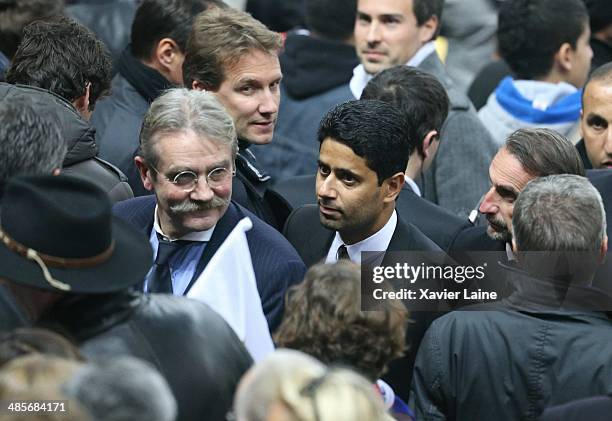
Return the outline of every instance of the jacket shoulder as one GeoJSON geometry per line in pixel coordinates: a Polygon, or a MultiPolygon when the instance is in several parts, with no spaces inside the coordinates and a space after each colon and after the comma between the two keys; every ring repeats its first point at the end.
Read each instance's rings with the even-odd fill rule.
{"type": "Polygon", "coordinates": [[[113,214],[141,229],[145,230],[150,226],[152,226],[156,201],[155,196],[151,195],[147,196],[142,196],[126,200],[115,204],[112,209],[113,214]]]}
{"type": "Polygon", "coordinates": [[[294,210],[288,218],[283,231],[284,235],[297,251],[308,268],[324,258],[333,237],[334,232],[322,226],[319,218],[318,205],[305,205],[294,210]]]}

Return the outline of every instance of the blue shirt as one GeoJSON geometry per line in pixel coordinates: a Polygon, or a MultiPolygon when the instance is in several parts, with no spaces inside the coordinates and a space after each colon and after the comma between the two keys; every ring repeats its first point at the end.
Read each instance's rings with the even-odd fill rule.
{"type": "MultiPolygon", "coordinates": [[[[171,256],[169,263],[172,281],[173,291],[173,295],[183,296],[195,273],[197,267],[207,243],[210,239],[214,230],[215,226],[205,231],[190,233],[180,238],[174,239],[168,238],[162,231],[157,218],[157,206],[154,215],[154,224],[150,234],[149,242],[153,250],[153,256],[156,256],[159,242],[158,238],[158,234],[169,241],[184,240],[194,241],[194,243],[183,247],[171,256]]],[[[152,274],[153,266],[145,277],[144,292],[148,292],[148,282],[152,274]]]]}

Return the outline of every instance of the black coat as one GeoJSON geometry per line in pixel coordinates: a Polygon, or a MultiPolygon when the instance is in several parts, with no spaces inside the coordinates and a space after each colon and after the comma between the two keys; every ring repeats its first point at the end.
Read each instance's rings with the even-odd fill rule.
{"type": "Polygon", "coordinates": [[[125,354],[140,358],[153,364],[167,380],[178,404],[178,420],[184,421],[215,420],[225,420],[225,415],[231,408],[233,396],[240,378],[253,363],[250,355],[229,325],[215,312],[203,303],[185,298],[164,294],[148,294],[125,291],[113,294],[69,297],[54,307],[38,324],[51,328],[75,340],[86,357],[125,354]]]}
{"type": "Polygon", "coordinates": [[[9,290],[2,285],[0,285],[0,333],[9,332],[17,328],[26,327],[30,324],[20,306],[15,301],[9,290]]]}
{"type": "Polygon", "coordinates": [[[538,285],[536,292],[524,293],[526,287],[502,302],[474,306],[472,310],[452,312],[434,321],[421,342],[413,374],[411,405],[419,420],[537,420],[544,408],[580,398],[612,392],[612,321],[603,313],[585,310],[564,310],[550,304],[553,287],[528,277],[523,277],[526,286],[538,285]]]}

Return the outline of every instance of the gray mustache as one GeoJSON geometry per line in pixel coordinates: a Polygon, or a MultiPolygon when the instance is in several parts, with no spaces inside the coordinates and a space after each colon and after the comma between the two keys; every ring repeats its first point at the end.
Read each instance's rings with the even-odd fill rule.
{"type": "Polygon", "coordinates": [[[225,206],[229,204],[229,199],[225,199],[217,197],[214,198],[207,202],[203,202],[187,200],[177,204],[170,206],[171,211],[177,213],[187,213],[192,212],[209,210],[225,206]]]}

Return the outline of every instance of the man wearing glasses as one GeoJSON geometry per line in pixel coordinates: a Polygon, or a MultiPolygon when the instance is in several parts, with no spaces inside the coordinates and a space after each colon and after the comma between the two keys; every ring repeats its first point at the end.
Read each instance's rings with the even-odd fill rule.
{"type": "Polygon", "coordinates": [[[144,280],[143,287],[145,291],[183,295],[188,292],[216,251],[238,222],[246,216],[251,218],[254,227],[246,234],[263,311],[271,331],[281,321],[285,291],[290,285],[301,281],[305,268],[297,253],[278,232],[238,204],[231,202],[233,176],[235,172],[235,159],[238,148],[236,131],[232,119],[213,94],[195,90],[172,89],[154,101],[145,117],[141,133],[141,154],[135,158],[145,189],[155,192],[155,196],[144,196],[124,202],[115,207],[115,213],[141,228],[148,236],[156,255],[155,263],[144,280]]]}

